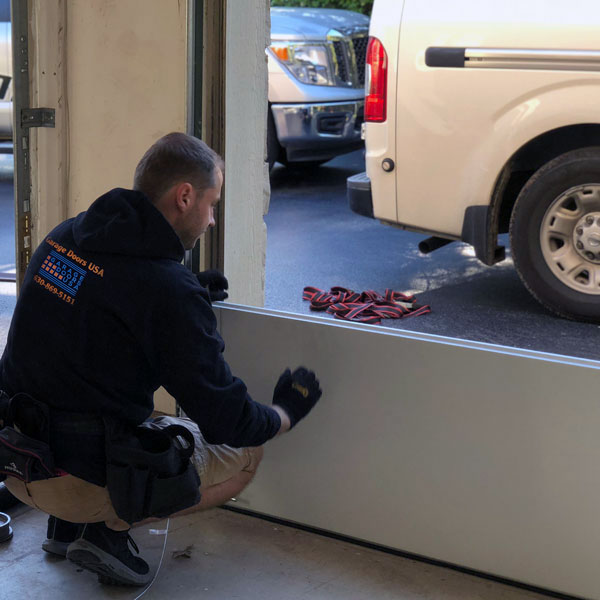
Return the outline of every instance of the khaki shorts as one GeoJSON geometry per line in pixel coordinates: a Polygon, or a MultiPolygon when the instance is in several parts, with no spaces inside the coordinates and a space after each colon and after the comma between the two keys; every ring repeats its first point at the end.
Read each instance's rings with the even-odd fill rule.
{"type": "MultiPolygon", "coordinates": [[[[130,527],[116,515],[106,488],[90,483],[72,475],[64,476],[33,482],[27,484],[18,479],[9,476],[5,481],[6,488],[22,502],[64,520],[77,523],[105,522],[108,527],[115,530],[125,530],[130,527]]],[[[235,448],[225,445],[210,445],[206,443],[197,425],[188,418],[159,417],[160,423],[166,425],[175,424],[182,425],[193,433],[195,442],[194,454],[191,459],[201,481],[200,491],[206,488],[223,482],[233,477],[242,471],[252,472],[256,469],[257,461],[254,448],[235,448]]]]}

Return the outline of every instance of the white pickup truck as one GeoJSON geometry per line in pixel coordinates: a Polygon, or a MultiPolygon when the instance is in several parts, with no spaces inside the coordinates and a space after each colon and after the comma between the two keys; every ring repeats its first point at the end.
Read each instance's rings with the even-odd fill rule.
{"type": "Polygon", "coordinates": [[[268,93],[269,107],[267,142],[269,168],[276,161],[286,164],[314,165],[363,146],[360,134],[363,119],[364,96],[365,58],[368,36],[369,17],[350,11],[335,9],[271,8],[271,45],[267,51],[269,83],[268,93]]]}
{"type": "Polygon", "coordinates": [[[348,179],[349,206],[356,212],[399,227],[433,235],[419,246],[425,252],[457,239],[473,244],[477,258],[489,266],[504,259],[505,251],[498,244],[498,234],[509,232],[512,257],[523,283],[542,304],[561,316],[600,323],[600,37],[600,3],[596,0],[452,0],[375,0],[371,17],[367,67],[365,116],[366,172],[348,179]]]}

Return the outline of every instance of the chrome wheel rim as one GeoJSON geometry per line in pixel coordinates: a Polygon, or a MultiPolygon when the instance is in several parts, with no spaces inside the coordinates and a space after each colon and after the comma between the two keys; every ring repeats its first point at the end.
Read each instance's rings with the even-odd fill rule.
{"type": "Polygon", "coordinates": [[[592,295],[600,295],[600,184],[586,184],[569,189],[554,200],[545,213],[540,230],[540,243],[544,260],[551,271],[560,282],[576,291],[592,295]]]}

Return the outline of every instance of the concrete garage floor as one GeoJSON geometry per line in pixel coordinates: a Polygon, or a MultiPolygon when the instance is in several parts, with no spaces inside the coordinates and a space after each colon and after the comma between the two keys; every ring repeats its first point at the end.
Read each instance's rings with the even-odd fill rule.
{"type": "MultiPolygon", "coordinates": [[[[162,566],[153,586],[143,595],[143,599],[269,600],[542,600],[545,596],[447,569],[403,558],[225,510],[217,509],[208,512],[171,521],[162,566]],[[189,549],[189,558],[175,554],[189,549]]],[[[64,598],[93,600],[97,598],[136,599],[144,589],[98,585],[95,574],[79,570],[70,562],[44,553],[40,547],[46,533],[46,515],[22,506],[12,510],[14,537],[10,542],[0,545],[0,600],[39,600],[64,598]]],[[[150,535],[147,527],[135,530],[133,534],[142,554],[155,570],[159,562],[164,544],[164,535],[150,535]]],[[[163,529],[167,521],[153,524],[154,529],[163,529]]]]}

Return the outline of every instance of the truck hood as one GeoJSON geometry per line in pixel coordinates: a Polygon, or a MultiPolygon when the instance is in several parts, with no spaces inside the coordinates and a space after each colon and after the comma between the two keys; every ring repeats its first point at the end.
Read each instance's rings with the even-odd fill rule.
{"type": "Polygon", "coordinates": [[[349,35],[359,31],[367,31],[369,26],[369,17],[350,11],[338,9],[289,8],[271,8],[270,12],[271,18],[271,41],[302,41],[306,40],[315,41],[326,40],[329,32],[333,29],[345,35],[349,35]]]}

